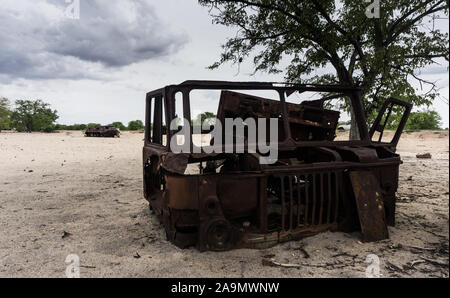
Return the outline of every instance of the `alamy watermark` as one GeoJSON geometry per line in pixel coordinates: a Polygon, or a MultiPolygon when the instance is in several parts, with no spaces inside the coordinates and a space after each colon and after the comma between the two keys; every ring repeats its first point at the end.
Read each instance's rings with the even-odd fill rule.
{"type": "Polygon", "coordinates": [[[65,2],[67,5],[65,11],[65,16],[70,19],[79,20],[80,18],[80,0],[65,0],[65,2]]]}
{"type": "Polygon", "coordinates": [[[370,3],[370,4],[366,9],[365,13],[368,18],[380,18],[380,0],[364,0],[365,3],[370,3]]]}
{"type": "Polygon", "coordinates": [[[65,262],[67,265],[65,273],[67,278],[80,278],[80,259],[78,255],[74,254],[71,254],[66,257],[65,262]]]}
{"type": "Polygon", "coordinates": [[[380,260],[378,256],[374,254],[371,254],[367,256],[365,262],[369,264],[366,269],[365,274],[367,278],[379,278],[380,276],[380,260]]]}
{"type": "MultiPolygon", "coordinates": [[[[206,121],[200,126],[191,126],[190,122],[186,119],[182,120],[183,124],[180,131],[171,137],[170,144],[170,148],[173,153],[204,153],[210,154],[215,153],[257,153],[261,154],[259,161],[262,164],[274,164],[278,159],[278,118],[270,118],[272,119],[260,118],[256,119],[250,118],[244,120],[241,118],[226,118],[224,124],[217,118],[215,122],[214,128],[210,133],[212,142],[206,145],[196,146],[191,147],[191,130],[193,135],[202,135],[202,130],[206,131],[210,129],[210,124],[206,121]],[[179,144],[180,137],[184,139],[183,144],[179,144]],[[269,128],[269,133],[267,130],[267,125],[269,128]]],[[[179,119],[175,118],[169,126],[172,131],[179,131],[179,119]]]]}

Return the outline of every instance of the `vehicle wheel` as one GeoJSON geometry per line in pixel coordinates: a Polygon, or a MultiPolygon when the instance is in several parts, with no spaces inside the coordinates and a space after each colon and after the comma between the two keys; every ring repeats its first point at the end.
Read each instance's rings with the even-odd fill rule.
{"type": "Polygon", "coordinates": [[[232,233],[231,226],[227,220],[223,219],[217,219],[210,222],[207,229],[206,233],[206,237],[208,249],[215,251],[222,251],[228,249],[232,237],[232,233]]]}

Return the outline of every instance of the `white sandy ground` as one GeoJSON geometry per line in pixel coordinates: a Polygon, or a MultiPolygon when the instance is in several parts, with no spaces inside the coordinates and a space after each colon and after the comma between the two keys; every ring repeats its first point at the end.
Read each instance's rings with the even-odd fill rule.
{"type": "Polygon", "coordinates": [[[51,134],[0,133],[0,277],[65,277],[65,259],[68,254],[79,254],[81,262],[81,277],[364,277],[367,265],[365,261],[368,254],[379,255],[382,277],[448,277],[449,263],[449,132],[422,131],[404,134],[398,149],[403,158],[398,196],[397,226],[389,228],[391,239],[376,243],[364,244],[359,241],[360,234],[325,233],[299,241],[288,242],[269,249],[261,250],[240,249],[222,253],[212,252],[201,253],[194,249],[180,250],[165,239],[165,234],[155,217],[150,215],[147,202],[143,199],[141,157],[143,134],[124,133],[120,139],[84,138],[81,132],[66,132],[51,134]],[[301,268],[287,268],[262,266],[262,258],[270,254],[276,262],[302,264],[301,268]],[[418,160],[414,155],[429,151],[434,157],[430,160],[418,160]],[[64,231],[71,234],[62,239],[64,231]]]}

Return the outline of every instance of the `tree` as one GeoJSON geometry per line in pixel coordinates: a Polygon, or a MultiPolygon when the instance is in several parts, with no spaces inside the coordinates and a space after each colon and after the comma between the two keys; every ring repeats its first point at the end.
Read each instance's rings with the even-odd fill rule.
{"type": "MultiPolygon", "coordinates": [[[[423,110],[425,111],[413,112],[411,113],[409,118],[405,126],[405,130],[439,130],[441,125],[441,121],[442,119],[440,115],[436,111],[432,110],[423,110]]],[[[387,125],[386,126],[387,129],[396,129],[400,122],[401,118],[401,114],[395,114],[390,117],[387,125]]]]}
{"type": "Polygon", "coordinates": [[[145,127],[142,121],[140,120],[136,120],[134,121],[130,121],[128,125],[128,130],[135,131],[139,130],[143,130],[145,127]]]}
{"type": "Polygon", "coordinates": [[[10,117],[11,113],[10,108],[10,103],[8,99],[6,98],[0,98],[0,131],[2,130],[6,130],[10,129],[10,117]]]}
{"type": "Polygon", "coordinates": [[[101,124],[97,123],[90,123],[86,125],[86,128],[97,127],[101,126],[101,124]]]}
{"type": "Polygon", "coordinates": [[[118,129],[123,131],[127,129],[127,127],[121,122],[112,122],[114,123],[110,124],[118,129]]]}
{"type": "Polygon", "coordinates": [[[79,130],[83,131],[87,129],[87,125],[85,124],[74,124],[73,126],[73,130],[79,130]]]}
{"type": "Polygon", "coordinates": [[[206,125],[214,125],[217,117],[214,113],[209,112],[205,112],[200,114],[199,114],[195,120],[194,121],[194,125],[201,125],[204,123],[206,123],[206,125]]]}
{"type": "MultiPolygon", "coordinates": [[[[418,106],[429,106],[438,94],[435,83],[427,81],[420,77],[416,70],[445,59],[448,63],[449,57],[448,34],[442,32],[432,24],[425,24],[426,20],[435,22],[430,17],[437,13],[448,15],[448,0],[391,0],[377,1],[381,4],[379,17],[368,18],[367,7],[376,3],[368,4],[364,1],[346,0],[312,0],[308,1],[284,0],[198,0],[201,5],[209,7],[214,23],[237,28],[236,35],[228,39],[223,46],[223,52],[219,60],[209,67],[214,69],[227,62],[239,64],[244,60],[253,56],[255,71],[265,71],[271,73],[283,72],[278,68],[283,58],[290,59],[285,78],[288,82],[307,83],[338,84],[361,88],[364,104],[369,120],[374,111],[379,109],[388,97],[393,96],[413,103],[418,106]],[[426,93],[418,94],[408,79],[416,80],[423,86],[429,87],[426,93]],[[319,70],[331,65],[335,69],[333,73],[317,74],[319,70]]],[[[343,107],[350,111],[347,102],[343,107]]],[[[352,137],[356,136],[353,129],[352,137]]]]}
{"type": "Polygon", "coordinates": [[[50,132],[56,129],[54,123],[59,117],[56,110],[52,110],[49,104],[39,100],[31,101],[33,100],[17,100],[15,103],[16,107],[11,115],[11,119],[13,127],[19,131],[28,131],[26,132],[41,131],[50,132]]]}
{"type": "Polygon", "coordinates": [[[82,131],[86,130],[87,126],[86,124],[78,124],[70,125],[56,124],[55,126],[55,130],[61,130],[78,131],[82,131]]]}

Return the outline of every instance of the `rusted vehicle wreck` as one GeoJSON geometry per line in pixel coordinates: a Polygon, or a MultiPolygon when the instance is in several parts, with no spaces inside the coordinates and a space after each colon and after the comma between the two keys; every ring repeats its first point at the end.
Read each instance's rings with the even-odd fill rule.
{"type": "Polygon", "coordinates": [[[88,137],[99,137],[110,138],[119,137],[120,139],[120,131],[115,127],[111,125],[107,125],[109,126],[101,126],[89,127],[85,132],[85,136],[88,137]]]}
{"type": "MultiPolygon", "coordinates": [[[[144,194],[152,210],[164,225],[168,240],[180,247],[196,246],[200,251],[211,250],[219,251],[242,247],[253,248],[266,248],[278,243],[312,235],[325,231],[361,231],[363,241],[376,241],[388,238],[387,225],[395,225],[395,206],[399,172],[400,156],[394,152],[412,107],[409,103],[392,98],[386,101],[373,125],[369,131],[359,90],[340,86],[304,85],[250,82],[187,81],[179,85],[172,85],[148,93],[146,99],[146,129],[143,155],[144,194]],[[171,151],[169,140],[182,128],[171,130],[169,123],[178,116],[175,111],[175,95],[181,94],[184,119],[191,121],[191,98],[193,90],[216,90],[221,93],[217,119],[232,118],[277,118],[279,123],[278,158],[274,164],[260,164],[258,157],[263,153],[206,153],[204,148],[190,151],[199,153],[175,153],[171,151]],[[336,140],[336,133],[340,112],[328,109],[330,99],[348,100],[354,112],[359,132],[359,140],[336,140]],[[385,127],[392,112],[403,110],[403,116],[391,140],[385,141],[383,136],[385,127]],[[288,100],[294,93],[299,97],[311,93],[322,96],[317,100],[288,100]],[[271,99],[243,93],[242,92],[270,91],[278,97],[271,99]],[[188,173],[187,168],[198,168],[198,173],[188,173]]],[[[190,138],[190,149],[199,146],[190,138]]],[[[211,131],[201,131],[205,135],[211,131]]]]}

